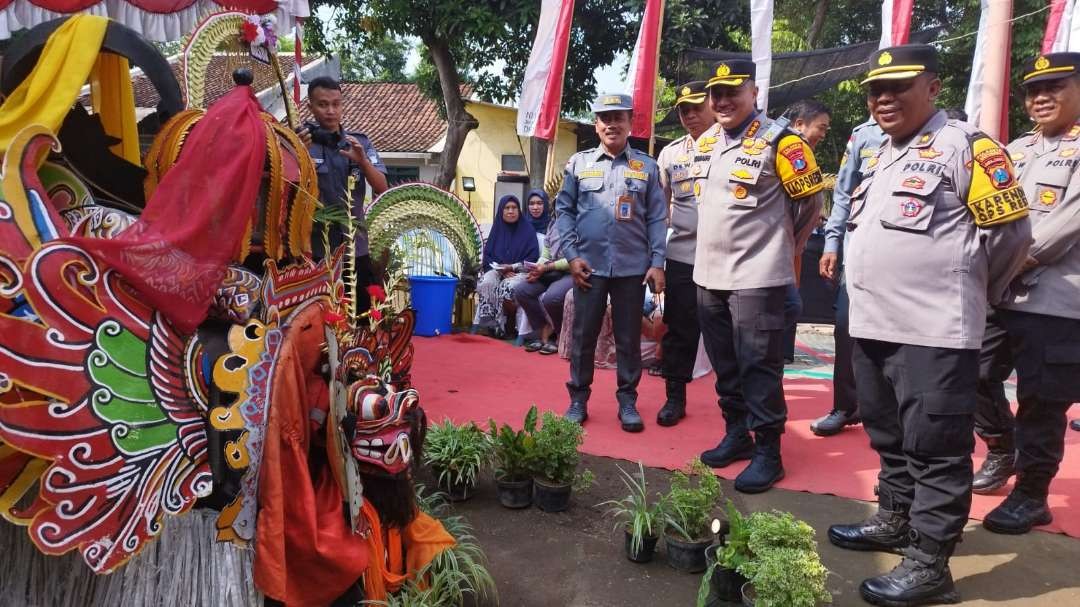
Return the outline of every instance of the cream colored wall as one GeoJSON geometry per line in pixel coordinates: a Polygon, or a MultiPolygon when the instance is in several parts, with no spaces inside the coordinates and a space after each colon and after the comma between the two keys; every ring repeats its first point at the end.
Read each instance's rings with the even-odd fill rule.
{"type": "MultiPolygon", "coordinates": [[[[501,168],[501,155],[524,155],[528,166],[532,167],[529,139],[523,137],[519,139],[516,133],[516,109],[466,102],[466,110],[480,122],[478,128],[471,131],[467,136],[457,163],[457,177],[454,184],[454,193],[469,204],[480,225],[491,224],[495,184],[501,168]],[[474,177],[477,190],[471,193],[461,190],[461,177],[474,177]]],[[[573,123],[561,122],[556,146],[555,165],[560,172],[568,159],[576,150],[577,141],[573,123]]],[[[540,158],[538,162],[546,162],[546,158],[540,158]]]]}

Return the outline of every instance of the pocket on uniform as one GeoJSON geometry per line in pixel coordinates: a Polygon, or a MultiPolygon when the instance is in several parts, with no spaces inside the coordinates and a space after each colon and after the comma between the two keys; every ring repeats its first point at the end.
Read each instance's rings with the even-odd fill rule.
{"type": "Polygon", "coordinates": [[[974,447],[974,415],[977,405],[974,392],[954,391],[930,391],[919,394],[915,412],[905,418],[904,441],[905,449],[921,456],[942,457],[955,457],[970,454],[974,447]]]}
{"type": "Polygon", "coordinates": [[[882,226],[886,228],[916,232],[922,232],[928,229],[937,199],[936,192],[942,180],[941,176],[930,173],[909,173],[896,177],[889,187],[893,194],[887,204],[893,207],[883,209],[881,220],[882,226]]]}
{"type": "Polygon", "coordinates": [[[1080,400],[1080,344],[1068,343],[1057,343],[1044,345],[1043,358],[1044,364],[1037,387],[1039,396],[1047,400],[1065,402],[1074,402],[1080,400]]]}
{"type": "Polygon", "coordinates": [[[1033,211],[1048,212],[1052,211],[1060,202],[1064,194],[1064,188],[1055,185],[1042,183],[1037,183],[1035,194],[1029,202],[1029,209],[1033,211]]]}
{"type": "Polygon", "coordinates": [[[688,177],[673,183],[671,187],[673,197],[680,200],[692,198],[694,195],[694,180],[692,177],[688,177]]]}

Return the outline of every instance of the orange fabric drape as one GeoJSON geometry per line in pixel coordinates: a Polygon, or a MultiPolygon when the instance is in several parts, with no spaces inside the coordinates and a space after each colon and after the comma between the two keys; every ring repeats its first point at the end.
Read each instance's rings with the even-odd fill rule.
{"type": "Polygon", "coordinates": [[[433,560],[439,553],[454,546],[456,542],[437,520],[422,512],[403,530],[392,528],[386,529],[385,543],[379,517],[370,501],[365,500],[361,511],[372,528],[368,538],[368,550],[371,555],[386,555],[386,559],[371,557],[364,579],[366,600],[386,600],[388,593],[396,591],[417,572],[433,560]],[[403,544],[405,557],[402,563],[403,544]]]}

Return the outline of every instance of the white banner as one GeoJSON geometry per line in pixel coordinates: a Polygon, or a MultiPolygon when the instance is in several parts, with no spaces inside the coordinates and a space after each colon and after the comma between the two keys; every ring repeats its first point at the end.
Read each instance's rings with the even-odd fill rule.
{"type": "Polygon", "coordinates": [[[517,131],[520,136],[538,136],[551,139],[553,129],[552,125],[540,124],[540,133],[536,133],[542,112],[547,116],[553,112],[557,121],[559,103],[561,99],[561,73],[565,66],[566,52],[573,9],[573,0],[542,0],[540,17],[534,42],[526,69],[518,105],[517,131]],[[544,112],[546,104],[553,102],[556,106],[544,112]]]}
{"type": "Polygon", "coordinates": [[[756,83],[758,87],[758,95],[757,99],[758,109],[763,111],[767,109],[772,57],[771,40],[773,16],[773,0],[751,0],[752,59],[756,66],[756,83]]]}
{"type": "Polygon", "coordinates": [[[984,77],[985,79],[984,58],[986,50],[989,14],[989,0],[981,0],[981,9],[976,43],[964,109],[970,124],[978,124],[981,105],[981,99],[984,77]]]}

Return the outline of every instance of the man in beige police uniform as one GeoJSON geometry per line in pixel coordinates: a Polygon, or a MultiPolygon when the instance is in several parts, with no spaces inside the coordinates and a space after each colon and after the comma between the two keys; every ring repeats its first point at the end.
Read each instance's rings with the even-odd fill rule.
{"type": "Polygon", "coordinates": [[[716,373],[716,387],[726,424],[726,434],[718,446],[703,453],[700,459],[709,466],[722,467],[742,458],[752,461],[735,479],[735,489],[749,493],[765,491],[784,477],[780,446],[787,410],[782,387],[784,307],[786,288],[795,282],[792,260],[804,247],[820,210],[821,172],[807,143],[756,109],[755,63],[742,59],[719,62],[708,82],[712,107],[721,128],[716,135],[700,138],[697,151],[712,154],[708,163],[696,164],[699,207],[694,279],[698,287],[698,314],[709,358],[716,373]]]}
{"type": "MultiPolygon", "coordinates": [[[[1022,274],[1013,281],[996,312],[997,322],[1004,331],[1005,339],[983,341],[984,356],[1003,362],[999,380],[1015,367],[1018,375],[1018,409],[1014,429],[1006,400],[998,416],[984,414],[984,418],[1004,420],[1002,434],[1006,440],[1015,438],[1017,483],[1008,497],[983,520],[984,528],[999,533],[1018,534],[1053,521],[1046,502],[1049,487],[1063,457],[1067,409],[1080,398],[1080,194],[1080,184],[1076,179],[1080,148],[1080,53],[1055,53],[1037,57],[1027,65],[1022,79],[1027,112],[1038,128],[1017,138],[1007,148],[1019,172],[1019,180],[1030,203],[1030,221],[1034,240],[1022,274]]],[[[994,401],[984,400],[980,404],[994,406],[994,401]]]]}
{"type": "Polygon", "coordinates": [[[693,281],[697,226],[697,200],[694,194],[695,166],[708,161],[709,153],[700,154],[696,152],[697,141],[706,134],[715,138],[716,119],[709,103],[704,81],[695,81],[679,86],[675,107],[681,123],[687,134],[673,141],[659,153],[657,160],[660,171],[660,181],[670,205],[670,234],[667,244],[665,271],[666,289],[663,318],[668,330],[662,338],[663,366],[666,390],[666,401],[656,416],[660,426],[675,426],[685,415],[687,382],[691,381],[700,337],[700,330],[697,318],[697,288],[693,281]]]}
{"type": "Polygon", "coordinates": [[[869,603],[902,607],[959,600],[947,563],[968,519],[971,501],[973,433],[979,349],[983,334],[988,300],[995,304],[1026,257],[1031,238],[1025,198],[1006,153],[1000,145],[968,124],[950,119],[933,105],[942,83],[937,77],[937,52],[929,45],[910,45],[877,50],[871,57],[869,74],[863,82],[873,118],[888,136],[869,163],[871,170],[852,194],[848,229],[850,245],[846,266],[850,300],[850,334],[856,338],[854,357],[857,396],[865,430],[880,458],[878,513],[865,522],[830,527],[828,536],[835,545],[858,550],[904,551],[905,558],[890,573],[864,580],[859,591],[869,603]]]}

